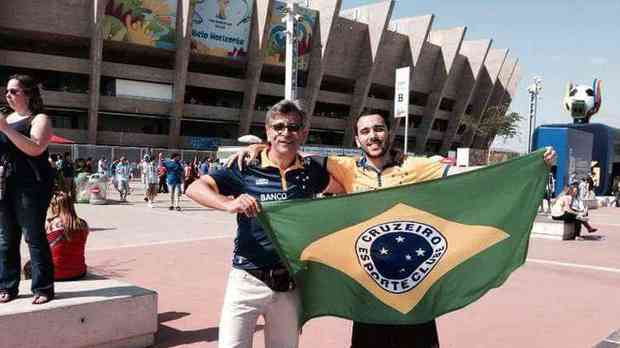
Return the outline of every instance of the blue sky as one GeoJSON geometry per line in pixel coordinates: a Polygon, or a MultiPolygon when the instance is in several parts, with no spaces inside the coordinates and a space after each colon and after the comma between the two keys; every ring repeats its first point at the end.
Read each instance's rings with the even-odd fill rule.
{"type": "MultiPolygon", "coordinates": [[[[511,106],[512,110],[527,117],[529,106],[527,88],[535,75],[543,79],[543,87],[536,124],[546,123],[573,122],[561,104],[566,84],[570,81],[580,84],[591,84],[594,77],[603,80],[603,98],[601,110],[591,121],[620,127],[620,100],[613,97],[620,94],[620,0],[537,0],[506,1],[494,0],[410,0],[396,1],[392,19],[429,14],[435,14],[433,29],[440,29],[458,26],[467,26],[466,40],[493,38],[493,48],[510,48],[510,56],[518,58],[521,66],[522,78],[516,95],[511,106]]],[[[528,119],[521,124],[521,136],[511,140],[496,139],[494,146],[524,151],[527,147],[528,119]]],[[[343,0],[343,9],[376,2],[372,0],[343,0]]]]}

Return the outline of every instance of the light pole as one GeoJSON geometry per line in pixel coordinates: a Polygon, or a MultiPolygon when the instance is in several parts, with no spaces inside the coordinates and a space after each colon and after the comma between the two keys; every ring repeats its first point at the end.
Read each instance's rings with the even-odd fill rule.
{"type": "Polygon", "coordinates": [[[282,20],[286,22],[286,45],[285,68],[285,99],[292,100],[297,98],[297,46],[295,38],[295,26],[298,19],[297,10],[297,4],[292,0],[287,0],[287,6],[286,17],[282,20]]]}
{"type": "Polygon", "coordinates": [[[534,77],[534,81],[528,88],[528,92],[530,96],[529,124],[528,145],[528,152],[532,152],[532,141],[533,143],[532,135],[533,127],[535,127],[538,104],[539,93],[542,91],[542,79],[539,77],[534,77]]]}

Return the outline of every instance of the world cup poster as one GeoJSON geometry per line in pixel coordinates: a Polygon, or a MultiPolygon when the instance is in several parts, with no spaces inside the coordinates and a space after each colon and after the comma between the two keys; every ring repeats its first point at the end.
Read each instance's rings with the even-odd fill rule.
{"type": "MultiPolygon", "coordinates": [[[[286,23],[282,21],[286,13],[286,3],[281,1],[275,1],[274,0],[269,23],[268,41],[265,56],[265,63],[272,65],[284,65],[285,61],[286,33],[286,23]]],[[[298,56],[298,67],[303,70],[307,70],[310,59],[311,46],[313,33],[317,18],[318,12],[304,7],[297,7],[298,20],[295,27],[295,34],[298,56]]]]}
{"type": "Polygon", "coordinates": [[[253,0],[195,0],[192,17],[192,52],[205,55],[224,57],[235,59],[242,59],[246,57],[250,30],[250,26],[253,4],[253,0]]]}
{"type": "Polygon", "coordinates": [[[176,24],[177,0],[111,0],[106,4],[105,14],[103,20],[103,36],[105,40],[120,41],[160,48],[174,49],[176,45],[176,24]]]}

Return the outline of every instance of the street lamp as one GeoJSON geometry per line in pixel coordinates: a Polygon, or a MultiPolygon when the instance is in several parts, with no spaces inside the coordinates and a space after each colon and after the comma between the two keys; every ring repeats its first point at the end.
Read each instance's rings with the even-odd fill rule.
{"type": "Polygon", "coordinates": [[[534,126],[535,128],[538,103],[539,94],[542,90],[542,79],[536,76],[533,80],[534,81],[528,88],[528,92],[530,96],[529,124],[528,145],[528,152],[532,152],[532,143],[533,142],[532,135],[532,131],[534,126]]]}
{"type": "Polygon", "coordinates": [[[287,0],[286,15],[283,19],[283,22],[286,22],[285,71],[285,99],[292,100],[297,98],[297,55],[298,55],[295,37],[295,27],[296,23],[300,18],[298,14],[297,15],[298,5],[292,0],[287,0]]]}

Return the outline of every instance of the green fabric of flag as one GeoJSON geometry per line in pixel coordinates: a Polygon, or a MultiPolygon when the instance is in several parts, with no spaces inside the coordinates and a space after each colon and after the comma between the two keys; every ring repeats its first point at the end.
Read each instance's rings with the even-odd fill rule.
{"type": "Polygon", "coordinates": [[[474,171],[422,183],[323,199],[271,202],[263,204],[259,219],[297,283],[301,293],[303,308],[302,323],[316,317],[329,315],[362,322],[384,324],[411,324],[427,322],[445,313],[461,308],[478,299],[491,289],[500,286],[514,270],[525,262],[530,233],[544,189],[548,171],[541,151],[474,171]]]}

